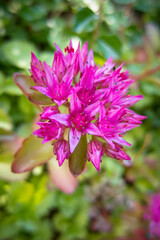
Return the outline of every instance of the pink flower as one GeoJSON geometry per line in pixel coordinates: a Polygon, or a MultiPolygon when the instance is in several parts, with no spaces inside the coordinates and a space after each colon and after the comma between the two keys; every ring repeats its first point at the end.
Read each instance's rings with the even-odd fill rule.
{"type": "Polygon", "coordinates": [[[149,220],[150,222],[149,228],[150,232],[150,234],[156,236],[160,237],[160,193],[156,193],[158,194],[153,194],[151,197],[151,199],[149,205],[148,212],[149,213],[145,214],[145,218],[149,220]]]}
{"type": "Polygon", "coordinates": [[[63,164],[64,160],[68,158],[69,156],[69,145],[67,141],[62,139],[63,140],[60,140],[56,142],[53,143],[54,147],[53,151],[56,156],[57,154],[57,159],[59,163],[59,167],[60,166],[63,164]]]}
{"type": "Polygon", "coordinates": [[[130,144],[123,139],[123,135],[131,129],[140,125],[145,117],[137,114],[128,108],[143,98],[141,95],[131,97],[128,93],[128,88],[134,80],[129,78],[129,71],[122,71],[122,65],[115,70],[112,68],[116,65],[112,62],[112,58],[108,59],[102,67],[98,66],[94,63],[93,52],[91,49],[88,53],[88,46],[87,41],[80,51],[80,43],[76,51],[73,47],[71,40],[69,44],[65,49],[65,53],[55,44],[57,52],[55,52],[52,67],[45,63],[40,62],[32,52],[31,68],[30,71],[36,86],[33,86],[32,89],[39,91],[51,99],[54,106],[45,107],[43,112],[40,116],[40,120],[37,124],[41,127],[33,133],[43,139],[43,143],[47,141],[53,141],[54,151],[56,155],[60,166],[62,165],[65,159],[69,159],[71,172],[74,174],[74,170],[72,169],[72,165],[76,168],[81,168],[75,174],[82,172],[85,166],[85,159],[92,162],[98,172],[100,168],[101,157],[105,154],[108,156],[122,161],[125,165],[130,165],[132,159],[125,153],[123,145],[130,146],[130,144]],[[82,138],[84,142],[84,136],[86,140],[82,145],[82,138]],[[84,159],[80,158],[82,153],[84,159]],[[72,163],[77,160],[76,164],[72,163]],[[126,161],[131,161],[127,164],[126,161]],[[83,164],[80,164],[82,160],[83,164]]]}
{"type": "Polygon", "coordinates": [[[87,152],[87,158],[89,162],[90,160],[98,171],[100,170],[100,168],[101,157],[104,153],[103,146],[101,142],[92,140],[92,141],[89,142],[87,152]]]}

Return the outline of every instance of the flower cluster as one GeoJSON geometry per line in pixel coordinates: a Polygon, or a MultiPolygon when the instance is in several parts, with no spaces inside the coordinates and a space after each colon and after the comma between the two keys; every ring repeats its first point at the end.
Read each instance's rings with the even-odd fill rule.
{"type": "Polygon", "coordinates": [[[149,228],[150,232],[151,235],[160,237],[160,193],[156,193],[158,194],[153,194],[150,201],[148,210],[149,210],[147,214],[145,214],[145,218],[149,220],[150,222],[149,228]]]}
{"type": "Polygon", "coordinates": [[[114,64],[111,58],[106,61],[102,67],[96,65],[94,61],[92,50],[88,51],[88,45],[86,41],[80,50],[80,43],[75,51],[71,40],[69,44],[65,49],[65,53],[55,44],[57,52],[55,52],[52,67],[45,62],[40,62],[32,52],[31,67],[30,72],[35,83],[34,90],[39,91],[49,98],[50,98],[53,104],[43,108],[43,112],[40,116],[40,120],[37,124],[41,127],[32,134],[43,139],[42,143],[52,141],[54,154],[56,154],[60,167],[65,159],[69,159],[71,169],[75,161],[80,161],[75,164],[77,169],[81,165],[80,169],[75,171],[72,169],[73,175],[78,175],[84,168],[86,162],[82,158],[92,162],[98,172],[100,168],[101,157],[105,154],[110,157],[126,162],[131,163],[131,159],[124,151],[123,146],[130,146],[130,144],[123,139],[123,135],[131,129],[138,126],[145,117],[137,114],[128,108],[143,98],[141,95],[135,96],[128,95],[128,88],[134,80],[130,78],[128,71],[122,71],[122,65],[115,69],[114,64]],[[83,164],[79,163],[83,161],[83,164]]]}

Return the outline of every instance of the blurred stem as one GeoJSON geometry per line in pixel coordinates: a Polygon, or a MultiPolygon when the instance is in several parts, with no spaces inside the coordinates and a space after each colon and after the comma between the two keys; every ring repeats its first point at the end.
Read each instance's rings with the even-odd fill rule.
{"type": "Polygon", "coordinates": [[[148,149],[147,148],[150,143],[152,139],[151,138],[151,134],[147,133],[144,138],[144,141],[138,153],[136,154],[134,158],[136,159],[140,157],[139,156],[143,155],[141,154],[146,150],[144,149],[148,149]]]}
{"type": "Polygon", "coordinates": [[[149,76],[150,75],[152,75],[157,72],[160,71],[160,65],[156,67],[145,71],[145,72],[141,74],[136,76],[134,74],[133,78],[138,81],[139,80],[140,80],[149,76]]]}
{"type": "Polygon", "coordinates": [[[92,36],[91,43],[91,48],[93,48],[96,40],[97,39],[99,35],[99,31],[102,20],[102,16],[103,4],[104,0],[99,0],[99,4],[98,17],[98,22],[97,20],[96,25],[92,36]]]}

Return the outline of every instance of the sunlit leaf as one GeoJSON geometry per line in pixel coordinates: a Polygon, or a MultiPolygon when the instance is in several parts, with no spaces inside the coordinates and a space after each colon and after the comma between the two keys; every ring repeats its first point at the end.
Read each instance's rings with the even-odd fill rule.
{"type": "Polygon", "coordinates": [[[105,36],[97,40],[96,45],[96,51],[97,53],[101,53],[105,58],[108,58],[112,56],[112,57],[116,59],[117,58],[119,57],[121,52],[121,48],[122,46],[120,41],[118,37],[114,35],[109,35],[111,36],[105,36]]]}
{"type": "Polygon", "coordinates": [[[51,144],[49,143],[42,144],[41,142],[42,140],[32,135],[24,141],[22,146],[17,152],[15,156],[15,158],[12,164],[12,171],[15,173],[20,173],[31,170],[32,169],[35,167],[43,164],[49,160],[53,154],[53,150],[51,144]]]}
{"type": "Polygon", "coordinates": [[[6,130],[7,131],[11,131],[12,129],[12,122],[9,116],[1,109],[0,110],[0,129],[6,130]]]}
{"type": "Polygon", "coordinates": [[[97,20],[97,15],[92,12],[89,8],[85,8],[81,9],[76,15],[75,20],[75,27],[74,25],[75,32],[79,33],[86,32],[90,32],[94,29],[95,25],[95,21],[97,20]]]}
{"type": "Polygon", "coordinates": [[[5,152],[7,153],[0,154],[0,179],[2,179],[8,181],[19,181],[25,179],[28,175],[28,173],[14,174],[16,173],[11,172],[11,163],[13,160],[13,153],[5,152]]]}
{"type": "Polygon", "coordinates": [[[15,66],[23,69],[28,68],[29,68],[30,64],[31,56],[31,52],[36,52],[36,49],[33,44],[26,41],[16,40],[11,40],[3,45],[3,51],[4,55],[9,62],[10,63],[15,66]]]}
{"type": "Polygon", "coordinates": [[[7,78],[9,79],[6,79],[1,89],[3,92],[4,93],[11,95],[13,95],[17,96],[22,95],[22,91],[18,88],[20,87],[17,87],[13,81],[13,79],[11,78],[7,78]]]}

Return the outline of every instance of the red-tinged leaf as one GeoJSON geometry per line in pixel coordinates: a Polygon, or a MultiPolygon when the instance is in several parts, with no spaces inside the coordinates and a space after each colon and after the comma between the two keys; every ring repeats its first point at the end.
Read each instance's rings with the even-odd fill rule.
{"type": "Polygon", "coordinates": [[[22,146],[17,152],[15,155],[15,158],[12,164],[12,166],[11,168],[14,173],[20,173],[28,171],[32,169],[37,166],[41,165],[48,161],[53,155],[53,148],[50,143],[41,144],[42,140],[32,135],[30,137],[25,140],[24,141],[22,146]]]}
{"type": "Polygon", "coordinates": [[[69,161],[69,168],[71,172],[74,175],[72,176],[77,176],[84,170],[86,161],[87,145],[87,141],[86,136],[82,135],[80,140],[74,151],[70,156],[69,161]]]}
{"type": "Polygon", "coordinates": [[[62,191],[68,194],[70,194],[74,192],[77,186],[78,182],[77,183],[77,178],[73,176],[70,172],[68,165],[68,161],[66,159],[64,162],[62,166],[60,167],[59,167],[57,159],[56,161],[56,156],[55,156],[50,160],[49,160],[48,164],[48,168],[50,175],[51,179],[56,186],[62,191]]]}
{"type": "Polygon", "coordinates": [[[26,75],[21,73],[15,73],[13,77],[14,77],[14,80],[16,84],[28,98],[29,94],[33,93],[33,90],[30,88],[33,86],[35,86],[35,84],[32,78],[32,77],[26,75]]]}
{"type": "Polygon", "coordinates": [[[46,96],[40,92],[36,91],[33,92],[33,93],[28,96],[28,98],[32,103],[40,105],[52,105],[53,103],[50,98],[46,96]]]}

